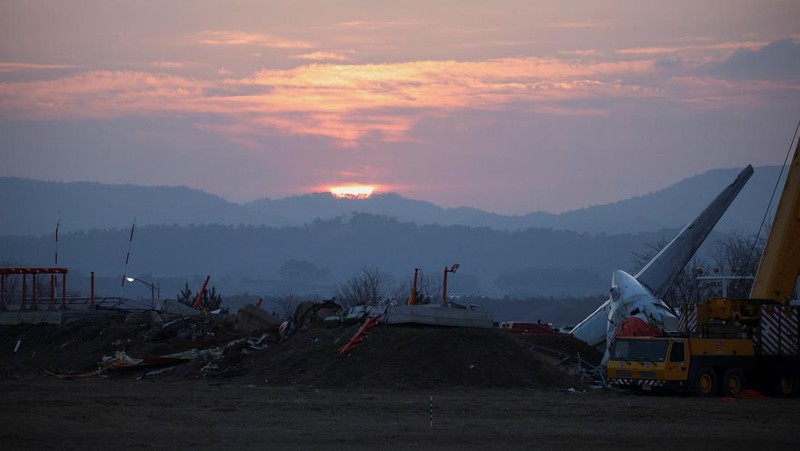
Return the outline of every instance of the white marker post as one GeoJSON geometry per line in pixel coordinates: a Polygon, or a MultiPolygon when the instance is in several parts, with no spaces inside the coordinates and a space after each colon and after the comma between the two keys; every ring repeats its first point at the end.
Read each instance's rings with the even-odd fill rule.
{"type": "Polygon", "coordinates": [[[433,427],[433,396],[430,396],[430,428],[432,431],[433,427]]]}

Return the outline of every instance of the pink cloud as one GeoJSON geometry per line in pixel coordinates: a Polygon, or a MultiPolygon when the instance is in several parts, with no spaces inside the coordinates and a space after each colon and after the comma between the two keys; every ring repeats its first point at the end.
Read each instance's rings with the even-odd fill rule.
{"type": "Polygon", "coordinates": [[[11,62],[0,62],[0,72],[17,72],[21,71],[44,70],[63,69],[72,68],[75,66],[69,65],[38,64],[11,62]]]}
{"type": "Polygon", "coordinates": [[[222,46],[230,46],[245,45],[286,49],[299,48],[312,48],[311,44],[303,41],[294,40],[277,37],[265,34],[254,33],[250,33],[234,30],[215,30],[200,33],[198,42],[205,45],[222,46]]]}
{"type": "Polygon", "coordinates": [[[351,58],[340,53],[332,52],[309,52],[311,53],[306,53],[292,56],[291,59],[307,60],[312,61],[346,61],[351,58]]]}
{"type": "Polygon", "coordinates": [[[766,41],[734,41],[713,43],[701,38],[695,38],[687,42],[696,42],[680,45],[629,48],[617,50],[620,55],[640,57],[680,57],[685,64],[697,66],[711,62],[720,61],[730,57],[735,51],[742,49],[757,50],[770,43],[766,41]]]}
{"type": "Polygon", "coordinates": [[[0,116],[7,118],[48,119],[104,118],[128,114],[145,114],[172,111],[190,111],[193,100],[202,95],[202,89],[209,84],[180,77],[128,71],[93,71],[55,80],[28,82],[0,83],[0,116]]]}
{"type": "Polygon", "coordinates": [[[376,30],[401,27],[413,27],[423,25],[425,24],[423,22],[403,21],[349,21],[337,23],[335,27],[347,29],[370,30],[376,30]]]}
{"type": "Polygon", "coordinates": [[[330,138],[343,147],[354,147],[366,139],[394,142],[407,141],[416,123],[422,118],[446,115],[458,110],[475,109],[500,111],[513,104],[515,109],[550,115],[594,116],[611,114],[611,109],[597,106],[598,98],[606,102],[616,99],[666,99],[705,108],[741,102],[754,102],[763,93],[798,88],[787,84],[725,82],[709,78],[673,78],[664,84],[649,86],[622,80],[643,77],[656,71],[654,60],[616,61],[576,61],[553,58],[524,57],[473,61],[420,61],[380,64],[308,64],[285,70],[264,69],[243,77],[212,81],[176,76],[126,71],[93,71],[47,81],[0,83],[0,117],[38,119],[106,118],[124,115],[183,114],[188,116],[202,114],[225,118],[225,126],[205,121],[197,125],[224,134],[233,142],[247,148],[257,148],[260,137],[271,134],[320,136],[330,138]],[[595,106],[579,106],[583,100],[595,106]]]}

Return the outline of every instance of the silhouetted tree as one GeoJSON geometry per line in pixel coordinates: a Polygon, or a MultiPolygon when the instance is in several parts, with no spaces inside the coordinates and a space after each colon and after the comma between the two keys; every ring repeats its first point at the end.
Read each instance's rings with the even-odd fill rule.
{"type": "Polygon", "coordinates": [[[275,301],[281,309],[279,313],[281,319],[288,319],[292,317],[297,306],[300,302],[300,298],[299,298],[293,294],[288,294],[290,295],[285,295],[278,298],[275,301]]]}
{"type": "MultiPolygon", "coordinates": [[[[416,304],[420,305],[430,303],[432,299],[441,299],[442,293],[442,281],[435,278],[428,277],[424,271],[419,270],[417,277],[417,293],[416,304]]],[[[391,299],[402,305],[406,303],[411,293],[413,285],[413,274],[407,278],[402,278],[396,283],[391,291],[391,299]]]]}
{"type": "Polygon", "coordinates": [[[192,297],[192,290],[189,288],[188,283],[186,283],[184,289],[176,295],[176,300],[184,304],[191,306],[194,301],[194,297],[192,297]]]}
{"type": "MultiPolygon", "coordinates": [[[[763,251],[763,240],[757,240],[755,236],[746,237],[737,232],[731,232],[713,244],[709,252],[710,260],[695,256],[684,268],[662,298],[667,305],[676,308],[679,304],[701,302],[713,296],[722,296],[722,283],[728,283],[727,297],[748,297],[752,281],[748,276],[754,275],[763,251]],[[698,280],[699,276],[743,276],[743,278],[726,281],[698,280]]],[[[668,242],[663,239],[655,243],[647,244],[647,249],[640,253],[634,253],[634,265],[632,274],[643,268],[668,242]]]]}
{"type": "Polygon", "coordinates": [[[348,307],[358,305],[375,305],[387,299],[390,293],[391,281],[391,276],[383,272],[376,268],[364,268],[361,272],[352,276],[344,282],[339,284],[336,291],[336,296],[342,306],[348,307]]]}
{"type": "MultiPolygon", "coordinates": [[[[222,296],[216,292],[215,286],[212,286],[210,290],[206,289],[201,299],[201,309],[206,310],[214,310],[220,308],[222,301],[222,296]]],[[[186,282],[184,289],[176,296],[177,300],[182,303],[193,307],[196,299],[196,295],[194,295],[186,282]]]]}
{"type": "Polygon", "coordinates": [[[203,294],[201,301],[201,308],[208,311],[213,310],[220,308],[222,301],[222,295],[216,292],[215,286],[212,286],[210,290],[207,289],[203,294]]]}
{"type": "MultiPolygon", "coordinates": [[[[723,240],[716,242],[711,252],[711,257],[713,264],[710,275],[717,274],[723,276],[741,276],[741,278],[732,279],[728,281],[727,296],[735,298],[743,298],[748,296],[753,282],[752,276],[756,273],[764,247],[764,239],[758,239],[754,236],[747,237],[737,232],[731,232],[723,240]]],[[[721,295],[721,289],[719,289],[719,295],[721,295]]]]}

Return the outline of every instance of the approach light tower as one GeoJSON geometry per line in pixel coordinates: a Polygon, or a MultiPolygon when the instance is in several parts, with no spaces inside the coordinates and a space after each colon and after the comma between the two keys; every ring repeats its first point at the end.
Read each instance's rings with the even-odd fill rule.
{"type": "Polygon", "coordinates": [[[447,293],[448,273],[455,273],[457,269],[461,266],[457,263],[454,263],[450,268],[446,267],[444,268],[443,285],[443,306],[447,306],[447,293]]]}

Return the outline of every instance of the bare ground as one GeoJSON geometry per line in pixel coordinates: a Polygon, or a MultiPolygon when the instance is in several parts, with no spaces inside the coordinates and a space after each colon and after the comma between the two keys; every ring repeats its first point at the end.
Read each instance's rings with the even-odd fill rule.
{"type": "Polygon", "coordinates": [[[651,449],[796,449],[800,434],[796,424],[800,408],[796,399],[742,399],[731,402],[683,397],[641,396],[615,391],[570,392],[554,390],[503,389],[434,389],[430,390],[314,389],[212,382],[205,380],[160,381],[120,379],[61,380],[37,376],[0,382],[0,441],[5,449],[197,449],[429,449],[444,448],[509,449],[586,448],[601,449],[644,447],[651,449]],[[433,427],[430,421],[430,397],[433,397],[433,427]]]}
{"type": "Polygon", "coordinates": [[[510,449],[586,448],[713,449],[796,449],[800,436],[796,421],[800,414],[799,399],[701,399],[683,396],[639,395],[624,391],[593,388],[560,362],[568,356],[590,362],[599,356],[570,336],[515,336],[494,330],[423,328],[379,326],[345,358],[335,352],[352,337],[357,327],[299,331],[288,340],[259,349],[227,345],[239,337],[224,320],[197,318],[184,320],[158,330],[123,323],[121,318],[106,317],[56,326],[0,326],[0,445],[4,449],[221,449],[428,449],[447,448],[510,449]],[[197,359],[145,377],[144,369],[115,370],[76,380],[65,380],[41,374],[45,368],[59,375],[95,371],[101,356],[123,350],[134,358],[215,346],[226,347],[221,357],[197,359]]]}

